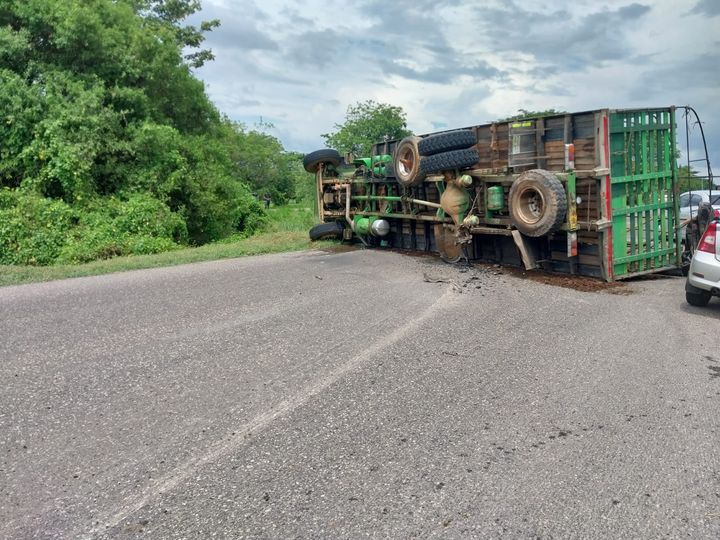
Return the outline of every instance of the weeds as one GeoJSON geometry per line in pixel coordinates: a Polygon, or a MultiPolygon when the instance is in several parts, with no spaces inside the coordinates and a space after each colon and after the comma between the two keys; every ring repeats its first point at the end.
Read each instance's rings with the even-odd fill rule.
{"type": "Polygon", "coordinates": [[[332,245],[332,242],[310,242],[307,231],[316,222],[311,208],[296,204],[270,208],[268,212],[269,217],[264,231],[246,238],[236,237],[198,247],[179,249],[158,254],[118,257],[75,265],[34,266],[0,265],[0,286],[104,274],[123,271],[161,267],[246,256],[301,250],[332,245]]]}

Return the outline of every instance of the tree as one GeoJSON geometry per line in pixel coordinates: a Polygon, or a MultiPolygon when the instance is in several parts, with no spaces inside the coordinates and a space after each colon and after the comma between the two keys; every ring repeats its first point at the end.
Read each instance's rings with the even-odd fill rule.
{"type": "MultiPolygon", "coordinates": [[[[208,21],[202,21],[199,28],[190,25],[186,26],[180,25],[183,21],[201,9],[200,0],[129,0],[136,12],[142,14],[147,24],[156,24],[170,29],[174,33],[177,44],[182,48],[188,48],[195,49],[200,47],[201,43],[205,40],[204,33],[220,26],[220,21],[216,19],[208,21]]],[[[212,51],[208,49],[204,49],[184,56],[185,59],[191,67],[197,68],[214,59],[212,51]]]]}
{"type": "Polygon", "coordinates": [[[536,118],[560,115],[566,114],[566,111],[557,110],[553,108],[540,111],[532,111],[520,108],[522,109],[518,109],[518,113],[512,116],[498,120],[498,122],[507,122],[525,119],[528,118],[536,118]]]}
{"type": "Polygon", "coordinates": [[[708,189],[708,181],[699,176],[697,171],[686,165],[682,165],[678,167],[677,175],[679,187],[679,191],[682,192],[693,190],[708,189]]]}
{"type": "Polygon", "coordinates": [[[241,127],[224,118],[211,102],[190,68],[210,56],[183,56],[185,50],[199,47],[204,32],[217,25],[212,21],[196,27],[184,26],[182,20],[199,9],[198,0],[3,0],[0,9],[0,264],[49,264],[55,261],[75,262],[118,255],[161,251],[182,243],[200,244],[240,232],[248,234],[262,222],[262,211],[251,195],[246,172],[239,166],[255,148],[243,146],[246,135],[241,127]]]}
{"type": "Polygon", "coordinates": [[[327,145],[343,153],[351,152],[359,156],[370,156],[372,145],[385,139],[399,139],[412,134],[407,128],[406,115],[401,107],[376,102],[372,99],[348,106],[344,124],[335,124],[336,131],[322,135],[327,145]]]}

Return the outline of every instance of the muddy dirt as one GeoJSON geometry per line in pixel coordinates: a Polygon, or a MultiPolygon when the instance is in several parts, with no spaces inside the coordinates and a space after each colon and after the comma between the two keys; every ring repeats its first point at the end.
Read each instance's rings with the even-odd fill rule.
{"type": "Polygon", "coordinates": [[[317,250],[328,253],[343,253],[363,249],[361,245],[350,244],[344,243],[337,243],[337,244],[321,247],[316,247],[317,250]]]}
{"type": "Polygon", "coordinates": [[[629,295],[633,293],[632,289],[623,282],[607,282],[603,280],[591,277],[556,274],[539,271],[532,271],[530,272],[515,268],[507,267],[503,267],[502,271],[513,276],[549,285],[577,290],[583,292],[588,292],[603,293],[621,295],[629,295]]]}

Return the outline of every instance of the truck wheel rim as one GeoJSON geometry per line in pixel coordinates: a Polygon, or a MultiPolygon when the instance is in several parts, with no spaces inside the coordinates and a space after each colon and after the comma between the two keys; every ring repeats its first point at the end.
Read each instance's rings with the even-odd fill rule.
{"type": "Polygon", "coordinates": [[[545,210],[545,201],[543,193],[532,187],[527,187],[520,192],[518,198],[519,203],[518,216],[524,222],[530,224],[534,224],[540,221],[544,214],[545,210]]]}
{"type": "Polygon", "coordinates": [[[400,154],[398,161],[399,170],[395,171],[406,177],[410,175],[414,167],[415,162],[414,157],[414,153],[412,148],[405,148],[400,154]]]}

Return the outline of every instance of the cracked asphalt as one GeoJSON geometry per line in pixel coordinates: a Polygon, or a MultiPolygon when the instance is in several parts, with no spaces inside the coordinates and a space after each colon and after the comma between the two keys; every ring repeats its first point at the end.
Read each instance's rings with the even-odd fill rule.
{"type": "Polygon", "coordinates": [[[660,538],[720,538],[720,300],[703,309],[686,305],[681,279],[657,278],[590,293],[537,282],[495,267],[452,268],[433,259],[375,251],[307,252],[238,259],[0,289],[0,538],[78,539],[185,538],[660,538]]]}

